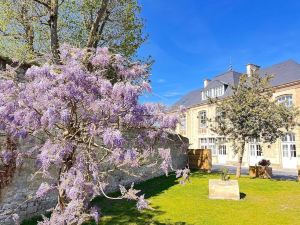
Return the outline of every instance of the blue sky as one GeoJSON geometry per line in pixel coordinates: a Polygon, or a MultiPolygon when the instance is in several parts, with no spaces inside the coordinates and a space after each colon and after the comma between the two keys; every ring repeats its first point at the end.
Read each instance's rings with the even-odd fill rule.
{"type": "Polygon", "coordinates": [[[231,59],[234,70],[244,72],[247,63],[253,63],[265,67],[289,59],[293,59],[300,62],[300,1],[293,0],[139,0],[142,7],[142,16],[146,22],[145,33],[149,34],[149,38],[139,51],[139,55],[143,57],[151,55],[155,61],[152,72],[152,79],[153,94],[144,97],[143,101],[161,102],[169,106],[189,91],[202,87],[204,79],[213,77],[228,70],[231,59]]]}

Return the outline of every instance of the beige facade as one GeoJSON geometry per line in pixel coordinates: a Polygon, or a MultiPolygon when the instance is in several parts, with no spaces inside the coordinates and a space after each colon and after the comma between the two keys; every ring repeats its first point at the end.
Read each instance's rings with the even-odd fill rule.
{"type": "MultiPolygon", "coordinates": [[[[178,132],[189,139],[190,145],[190,149],[205,148],[212,149],[213,164],[218,164],[235,165],[237,161],[237,157],[233,151],[232,145],[210,130],[210,127],[214,125],[208,121],[212,120],[213,121],[216,115],[216,106],[205,103],[202,104],[195,105],[187,108],[185,120],[183,122],[181,126],[178,126],[178,132]],[[205,115],[206,119],[206,124],[203,119],[205,115]]],[[[243,166],[254,165],[260,160],[264,158],[270,160],[273,168],[297,169],[300,165],[300,126],[298,125],[282,140],[277,140],[277,142],[271,145],[262,145],[258,142],[248,143],[246,149],[243,160],[243,166]]],[[[273,95],[273,99],[287,101],[300,108],[300,81],[282,85],[275,87],[275,91],[273,95]]]]}

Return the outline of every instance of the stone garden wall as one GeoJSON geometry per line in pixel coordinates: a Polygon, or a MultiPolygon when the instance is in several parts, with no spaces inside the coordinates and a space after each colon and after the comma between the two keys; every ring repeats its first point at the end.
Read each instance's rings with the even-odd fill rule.
{"type": "MultiPolygon", "coordinates": [[[[28,200],[36,191],[42,179],[38,178],[32,180],[32,174],[36,169],[35,162],[32,160],[28,160],[22,167],[22,168],[15,173],[11,183],[0,190],[0,225],[8,225],[13,224],[12,220],[10,216],[12,214],[13,210],[17,208],[16,213],[20,216],[21,220],[25,218],[29,218],[36,215],[39,215],[56,204],[56,196],[51,196],[43,200],[28,200]]],[[[137,183],[162,175],[163,173],[159,163],[151,167],[146,167],[146,166],[134,169],[136,173],[140,176],[131,176],[122,172],[116,172],[113,177],[109,179],[110,186],[106,188],[108,193],[109,192],[117,190],[119,184],[128,185],[133,182],[137,183]]],[[[182,140],[187,143],[187,139],[180,140],[180,138],[176,136],[172,136],[172,140],[159,147],[171,148],[173,164],[174,169],[186,167],[187,161],[186,149],[182,149],[182,140]]]]}

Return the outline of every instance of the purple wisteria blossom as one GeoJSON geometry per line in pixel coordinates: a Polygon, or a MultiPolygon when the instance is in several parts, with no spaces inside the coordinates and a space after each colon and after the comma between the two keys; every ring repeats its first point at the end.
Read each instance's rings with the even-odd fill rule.
{"type": "Polygon", "coordinates": [[[142,195],[138,198],[137,205],[137,209],[139,210],[148,209],[149,207],[149,201],[147,201],[144,197],[144,195],[142,195]]]}
{"type": "MultiPolygon", "coordinates": [[[[166,108],[158,104],[143,104],[139,102],[139,98],[143,93],[151,91],[149,80],[148,66],[137,62],[132,62],[120,55],[112,54],[108,48],[86,49],[78,49],[64,44],[60,49],[61,57],[61,65],[53,65],[33,66],[26,72],[25,82],[19,83],[9,80],[0,80],[0,130],[13,138],[19,138],[24,143],[34,141],[35,146],[31,149],[24,149],[19,145],[16,155],[22,157],[30,153],[37,156],[38,172],[51,180],[51,185],[43,182],[36,193],[36,197],[44,197],[53,190],[58,194],[58,202],[49,219],[45,218],[39,225],[68,224],[81,224],[89,219],[99,220],[99,211],[95,208],[91,208],[90,202],[96,195],[103,195],[107,197],[104,187],[109,186],[108,178],[117,170],[124,172],[133,167],[138,167],[142,164],[146,165],[154,158],[161,163],[161,167],[167,175],[172,168],[171,149],[156,148],[159,144],[163,144],[179,122],[179,116],[166,114],[166,108]],[[54,169],[58,170],[58,176],[50,172],[54,169]]],[[[150,207],[148,201],[132,186],[128,189],[120,185],[121,193],[120,197],[137,201],[137,206],[139,210],[150,207]]],[[[4,162],[8,162],[10,156],[7,152],[3,152],[0,157],[4,162]]]]}
{"type": "Polygon", "coordinates": [[[13,222],[14,220],[15,225],[20,225],[20,219],[18,214],[13,214],[12,216],[13,222]]]}
{"type": "Polygon", "coordinates": [[[0,157],[1,157],[3,162],[5,165],[9,165],[10,161],[11,161],[13,156],[13,152],[8,150],[3,150],[1,153],[0,157]]]}
{"type": "Polygon", "coordinates": [[[46,196],[50,191],[54,190],[54,188],[47,183],[45,182],[41,183],[41,184],[36,193],[36,197],[38,198],[42,198],[46,196]]]}

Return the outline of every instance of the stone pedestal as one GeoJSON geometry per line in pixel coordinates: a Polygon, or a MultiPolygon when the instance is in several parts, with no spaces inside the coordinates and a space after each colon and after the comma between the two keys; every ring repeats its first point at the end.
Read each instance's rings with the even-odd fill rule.
{"type": "Polygon", "coordinates": [[[239,185],[237,180],[234,180],[224,181],[217,179],[210,179],[209,182],[209,199],[220,199],[239,200],[240,198],[239,185]]]}

